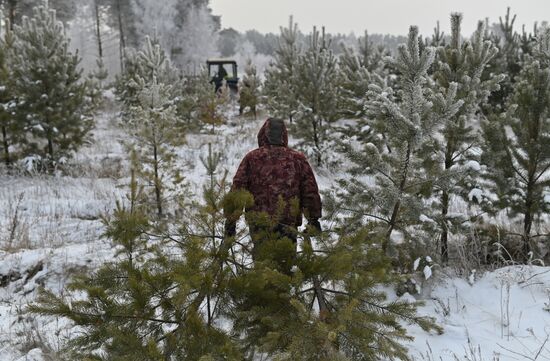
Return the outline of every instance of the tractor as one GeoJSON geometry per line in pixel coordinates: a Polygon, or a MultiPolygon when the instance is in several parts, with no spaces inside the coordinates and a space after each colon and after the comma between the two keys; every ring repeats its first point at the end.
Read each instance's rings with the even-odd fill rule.
{"type": "Polygon", "coordinates": [[[225,79],[226,85],[231,91],[232,96],[238,94],[238,85],[239,79],[237,73],[237,65],[236,61],[229,59],[208,59],[207,62],[208,74],[211,80],[211,82],[215,84],[215,90],[217,93],[222,86],[225,79]]]}

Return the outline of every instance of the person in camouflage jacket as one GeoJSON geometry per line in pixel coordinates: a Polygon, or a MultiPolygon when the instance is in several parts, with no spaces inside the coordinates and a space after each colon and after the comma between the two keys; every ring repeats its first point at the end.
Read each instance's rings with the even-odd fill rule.
{"type": "MultiPolygon", "coordinates": [[[[231,191],[247,190],[253,197],[253,205],[245,209],[247,222],[249,226],[252,239],[255,246],[261,241],[261,234],[266,232],[266,227],[268,232],[275,232],[280,236],[296,241],[296,228],[302,224],[302,216],[306,217],[309,226],[320,231],[319,219],[322,213],[322,206],[318,188],[314,174],[305,156],[301,153],[288,148],[288,134],[283,119],[268,118],[261,128],[258,134],[258,148],[249,152],[241,162],[233,180],[231,191]]],[[[237,219],[241,216],[238,211],[235,215],[227,215],[225,234],[230,237],[235,235],[237,219]]]]}

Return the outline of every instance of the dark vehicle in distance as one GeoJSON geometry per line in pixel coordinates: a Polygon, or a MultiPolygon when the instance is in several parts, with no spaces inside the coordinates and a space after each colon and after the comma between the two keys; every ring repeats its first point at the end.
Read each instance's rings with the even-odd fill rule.
{"type": "Polygon", "coordinates": [[[222,87],[224,79],[227,85],[230,89],[233,95],[238,92],[238,84],[239,80],[237,70],[237,65],[236,61],[229,59],[208,59],[207,62],[208,74],[211,80],[211,82],[215,84],[216,88],[215,87],[216,92],[222,87]]]}

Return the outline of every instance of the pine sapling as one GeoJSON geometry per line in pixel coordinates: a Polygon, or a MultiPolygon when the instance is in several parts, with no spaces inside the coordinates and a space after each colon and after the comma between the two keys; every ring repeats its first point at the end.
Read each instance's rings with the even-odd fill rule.
{"type": "Polygon", "coordinates": [[[392,241],[415,241],[416,246],[425,240],[423,234],[417,230],[423,216],[431,219],[431,210],[422,200],[423,195],[430,194],[432,185],[438,179],[424,168],[424,161],[430,152],[432,136],[446,120],[455,115],[463,104],[463,100],[456,100],[457,85],[453,84],[445,92],[433,91],[427,72],[434,59],[434,50],[426,47],[422,52],[419,47],[418,28],[411,27],[407,44],[400,46],[393,64],[398,71],[396,82],[397,90],[379,85],[371,84],[366,104],[368,117],[372,120],[367,124],[379,133],[387,135],[386,146],[371,143],[368,138],[357,140],[357,146],[348,148],[348,156],[354,165],[352,172],[353,178],[342,181],[344,201],[340,208],[353,218],[358,226],[367,221],[377,224],[376,231],[382,248],[387,254],[392,241]],[[375,184],[369,183],[367,177],[373,177],[375,184]]]}
{"type": "Polygon", "coordinates": [[[467,184],[473,187],[476,182],[475,178],[480,169],[478,159],[474,150],[479,148],[481,141],[477,128],[476,119],[482,108],[486,104],[491,93],[499,89],[499,84],[503,79],[504,75],[496,75],[490,76],[486,74],[487,65],[498,52],[497,48],[488,40],[484,41],[483,36],[485,31],[483,22],[479,22],[478,27],[470,41],[462,43],[461,30],[462,14],[451,14],[451,37],[449,45],[438,49],[433,76],[436,81],[436,86],[447,91],[453,86],[457,86],[457,98],[463,102],[463,106],[451,117],[444,124],[442,131],[443,139],[434,138],[435,151],[437,155],[435,164],[431,165],[433,172],[438,173],[441,180],[435,184],[435,191],[440,194],[439,199],[434,206],[441,209],[441,213],[438,219],[440,230],[440,249],[441,259],[445,264],[448,260],[448,241],[451,227],[457,226],[463,223],[465,219],[455,219],[448,216],[451,197],[455,195],[466,198],[469,191],[467,184]]]}

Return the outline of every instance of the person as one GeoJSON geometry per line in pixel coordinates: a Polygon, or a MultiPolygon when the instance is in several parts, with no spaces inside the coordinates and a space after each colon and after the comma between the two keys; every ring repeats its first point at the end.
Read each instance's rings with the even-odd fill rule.
{"type": "Polygon", "coordinates": [[[228,77],[228,74],[226,70],[223,65],[224,64],[218,64],[218,69],[215,75],[211,78],[210,83],[213,83],[215,86],[215,92],[217,93],[222,86],[223,85],[223,81],[228,77]]]}
{"type": "Polygon", "coordinates": [[[225,79],[228,75],[228,74],[223,65],[221,64],[219,64],[218,67],[218,71],[217,76],[220,81],[220,82],[225,79]]]}
{"type": "MultiPolygon", "coordinates": [[[[258,134],[258,148],[251,151],[242,160],[234,177],[230,194],[239,191],[249,192],[253,198],[253,203],[248,205],[245,210],[245,217],[248,224],[253,244],[252,257],[256,261],[260,252],[261,245],[269,240],[285,238],[292,242],[294,257],[296,251],[297,229],[302,223],[303,215],[307,219],[309,228],[314,232],[321,232],[321,226],[319,220],[322,214],[322,205],[316,180],[313,172],[305,156],[301,153],[288,148],[288,133],[283,119],[268,118],[261,128],[258,134]]],[[[242,208],[233,213],[226,211],[225,235],[230,238],[236,235],[236,223],[242,212],[242,208]]]]}

